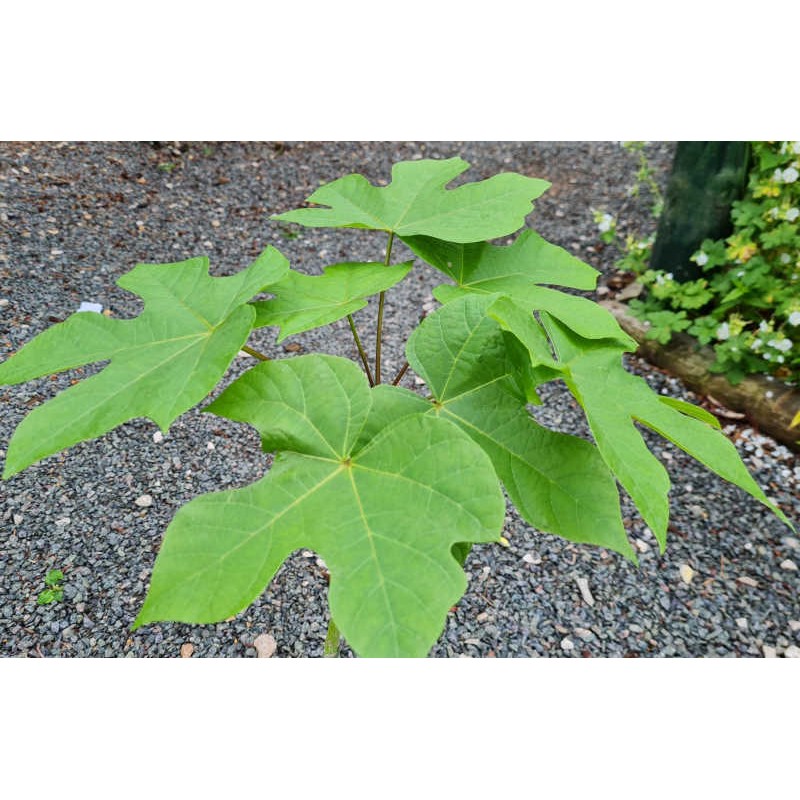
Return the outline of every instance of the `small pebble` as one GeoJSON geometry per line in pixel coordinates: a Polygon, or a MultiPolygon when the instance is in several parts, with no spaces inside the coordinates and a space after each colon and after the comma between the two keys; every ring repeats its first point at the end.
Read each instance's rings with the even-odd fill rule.
{"type": "Polygon", "coordinates": [[[736,580],[740,583],[747,586],[754,588],[758,588],[758,582],[754,579],[748,576],[739,576],[736,580]]]}
{"type": "Polygon", "coordinates": [[[693,578],[696,573],[688,564],[681,564],[679,568],[680,576],[684,583],[689,584],[692,582],[693,578]]]}
{"type": "Polygon", "coordinates": [[[163,433],[161,431],[157,431],[153,433],[152,438],[153,442],[157,444],[162,442],[164,439],[163,433]]]}
{"type": "Polygon", "coordinates": [[[527,553],[521,558],[525,562],[534,565],[540,564],[542,560],[540,556],[535,556],[531,553],[527,553]]]}
{"type": "Polygon", "coordinates": [[[139,497],[135,500],[135,504],[141,508],[147,508],[152,506],[153,502],[152,496],[148,494],[144,494],[139,497]]]}
{"type": "Polygon", "coordinates": [[[794,632],[800,631],[800,620],[789,620],[789,626],[793,633],[794,632]]]}
{"type": "Polygon", "coordinates": [[[740,617],[735,620],[737,627],[742,630],[748,630],[748,622],[746,618],[740,617]]]}
{"type": "Polygon", "coordinates": [[[784,545],[793,549],[800,549],[800,541],[796,538],[791,536],[787,536],[781,540],[784,545]]]}
{"type": "Polygon", "coordinates": [[[633,541],[636,548],[640,553],[645,553],[649,551],[650,547],[645,541],[635,538],[633,541]]]}
{"type": "Polygon", "coordinates": [[[800,658],[800,647],[794,646],[796,645],[791,645],[785,649],[784,653],[784,657],[789,658],[800,658]]]}
{"type": "Polygon", "coordinates": [[[574,643],[568,637],[564,637],[566,638],[562,639],[560,645],[563,650],[568,651],[572,651],[575,647],[574,643]]]}
{"type": "Polygon", "coordinates": [[[777,651],[774,647],[767,645],[763,645],[762,649],[764,658],[777,658],[777,651]]]}
{"type": "Polygon", "coordinates": [[[64,527],[70,524],[71,521],[70,518],[62,518],[55,520],[55,525],[58,527],[64,527]]]}
{"type": "Polygon", "coordinates": [[[581,577],[577,577],[576,582],[583,599],[589,606],[593,606],[596,603],[589,588],[588,579],[581,577]]]}
{"type": "Polygon", "coordinates": [[[190,658],[194,652],[194,648],[191,642],[187,642],[182,644],[180,648],[180,654],[181,658],[190,658]]]}
{"type": "Polygon", "coordinates": [[[258,658],[269,658],[273,656],[277,649],[277,643],[273,636],[269,634],[261,634],[254,640],[253,645],[257,652],[258,658]]]}
{"type": "Polygon", "coordinates": [[[798,567],[796,563],[790,559],[786,559],[780,563],[781,569],[792,571],[797,571],[798,567]]]}
{"type": "Polygon", "coordinates": [[[13,520],[16,525],[17,525],[21,524],[24,518],[23,515],[18,514],[14,514],[13,516],[13,520]]]}

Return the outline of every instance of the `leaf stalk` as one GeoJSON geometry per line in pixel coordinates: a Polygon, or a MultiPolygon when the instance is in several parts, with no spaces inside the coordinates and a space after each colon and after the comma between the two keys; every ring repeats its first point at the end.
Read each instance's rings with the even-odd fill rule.
{"type": "Polygon", "coordinates": [[[371,387],[375,385],[374,379],[370,369],[368,357],[362,345],[352,314],[348,314],[347,319],[361,360],[369,383],[371,387]]]}

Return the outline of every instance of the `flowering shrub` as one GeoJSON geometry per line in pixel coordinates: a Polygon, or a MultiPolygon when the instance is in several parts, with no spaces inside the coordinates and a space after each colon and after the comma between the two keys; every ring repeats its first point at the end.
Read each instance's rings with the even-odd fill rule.
{"type": "Polygon", "coordinates": [[[793,384],[800,380],[800,170],[800,142],[753,142],[751,167],[745,196],[732,205],[733,234],[724,240],[705,240],[691,259],[702,269],[705,276],[694,281],[676,282],[670,273],[646,269],[653,237],[619,243],[615,219],[599,211],[593,211],[604,242],[617,242],[624,254],[616,266],[635,272],[647,289],[645,297],[629,303],[633,314],[652,323],[648,336],[666,344],[674,331],[684,330],[715,350],[716,360],[710,371],[724,373],[732,384],[740,382],[747,374],[766,373],[793,384]]]}

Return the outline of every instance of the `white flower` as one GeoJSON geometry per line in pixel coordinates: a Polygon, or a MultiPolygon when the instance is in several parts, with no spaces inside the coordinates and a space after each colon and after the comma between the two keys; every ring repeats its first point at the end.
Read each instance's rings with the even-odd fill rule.
{"type": "Polygon", "coordinates": [[[772,339],[767,342],[767,345],[782,352],[787,352],[792,349],[793,344],[790,339],[782,338],[784,339],[772,339]]]}
{"type": "Polygon", "coordinates": [[[793,153],[796,154],[800,154],[800,141],[796,141],[791,143],[791,148],[793,153]]]}
{"type": "Polygon", "coordinates": [[[797,219],[800,214],[800,210],[795,207],[791,207],[786,213],[785,217],[787,221],[792,222],[797,219]]]}
{"type": "Polygon", "coordinates": [[[782,178],[782,172],[780,168],[776,168],[773,173],[772,180],[778,182],[780,182],[782,178]]]}
{"type": "MultiPolygon", "coordinates": [[[[768,212],[769,216],[773,219],[775,219],[779,216],[780,210],[778,206],[776,206],[771,208],[768,212]]],[[[777,173],[780,170],[776,170],[777,173]]]]}
{"type": "Polygon", "coordinates": [[[730,335],[730,328],[728,323],[724,321],[717,329],[716,333],[716,337],[720,340],[727,340],[730,335]]]}
{"type": "Polygon", "coordinates": [[[782,253],[784,254],[781,254],[780,260],[782,264],[787,264],[791,261],[791,257],[786,253],[782,253]]]}
{"type": "Polygon", "coordinates": [[[665,276],[668,281],[672,281],[673,279],[673,274],[671,273],[666,273],[666,275],[665,276]]]}
{"type": "Polygon", "coordinates": [[[784,363],[784,357],[783,355],[779,355],[776,357],[776,361],[779,363],[784,363]]]}
{"type": "Polygon", "coordinates": [[[759,330],[763,332],[764,332],[768,331],[769,327],[768,323],[764,320],[762,320],[759,325],[759,330]]]}
{"type": "Polygon", "coordinates": [[[782,171],[782,176],[781,176],[784,183],[792,183],[800,177],[800,172],[794,167],[792,166],[782,171]]]}
{"type": "Polygon", "coordinates": [[[760,339],[755,339],[751,342],[750,347],[750,349],[754,351],[758,351],[761,347],[763,343],[760,339]]]}
{"type": "Polygon", "coordinates": [[[601,232],[606,232],[610,230],[612,226],[613,221],[613,217],[611,214],[605,213],[602,217],[598,222],[598,230],[601,232]]]}
{"type": "Polygon", "coordinates": [[[708,256],[705,252],[701,251],[696,255],[694,259],[696,264],[701,267],[705,265],[708,261],[708,256]]]}
{"type": "Polygon", "coordinates": [[[771,361],[772,357],[770,353],[766,352],[762,356],[764,360],[771,361]]]}
{"type": "Polygon", "coordinates": [[[788,323],[793,326],[797,326],[800,325],[800,311],[793,311],[788,318],[788,323]]]}
{"type": "Polygon", "coordinates": [[[737,272],[736,276],[738,277],[742,277],[745,275],[745,271],[743,270],[741,270],[737,272]]]}

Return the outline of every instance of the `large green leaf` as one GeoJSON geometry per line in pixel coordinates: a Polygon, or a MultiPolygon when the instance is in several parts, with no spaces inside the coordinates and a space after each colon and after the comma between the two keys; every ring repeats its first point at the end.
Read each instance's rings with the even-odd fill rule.
{"type": "Polygon", "coordinates": [[[321,276],[309,276],[292,270],[269,290],[275,297],[269,300],[253,302],[257,314],[254,327],[271,326],[280,326],[279,342],[289,336],[334,322],[364,307],[369,296],[384,291],[402,280],[412,268],[413,260],[402,264],[387,266],[381,263],[345,263],[327,266],[321,276]]]}
{"type": "Polygon", "coordinates": [[[770,501],[748,472],[734,446],[714,424],[708,424],[701,409],[689,409],[669,398],[663,398],[653,392],[643,379],[627,372],[622,363],[622,349],[608,344],[583,341],[555,319],[543,317],[558,354],[568,370],[564,375],[567,385],[583,407],[600,452],[608,465],[635,503],[664,550],[669,512],[668,497],[670,482],[667,472],[648,448],[634,423],[639,422],[659,433],[725,479],[739,486],[768,507],[788,523],[782,512],[770,501]]]}
{"type": "Polygon", "coordinates": [[[249,267],[233,276],[210,277],[208,259],[203,257],[172,264],[140,264],[118,280],[118,285],[141,296],[146,303],[143,312],[135,319],[119,320],[88,312],[77,313],[41,333],[0,366],[0,384],[14,384],[96,362],[111,360],[101,372],[76,384],[29,413],[16,430],[8,447],[4,477],[9,477],[34,462],[81,441],[97,437],[128,420],[147,416],[164,430],[182,413],[203,399],[216,384],[249,335],[256,314],[246,301],[280,279],[288,269],[288,261],[271,246],[249,267]]]}
{"type": "Polygon", "coordinates": [[[488,313],[495,297],[469,295],[449,303],[424,320],[408,341],[407,356],[410,364],[426,382],[434,397],[434,413],[457,424],[486,451],[520,514],[538,528],[574,541],[605,546],[636,560],[623,528],[616,483],[595,447],[588,441],[544,428],[531,417],[525,406],[526,398],[514,376],[516,365],[508,356],[503,329],[488,313]]]}
{"type": "MultiPolygon", "coordinates": [[[[467,579],[452,552],[453,544],[498,541],[504,518],[504,501],[491,462],[477,446],[452,423],[409,409],[407,392],[389,387],[370,390],[362,373],[351,361],[316,355],[259,365],[238,379],[208,408],[217,415],[252,423],[261,433],[265,448],[281,450],[268,474],[252,486],[198,497],[180,510],[169,527],[155,565],[151,586],[135,626],[158,620],[211,623],[240,612],[262,592],[286,557],[297,548],[312,548],[325,560],[331,575],[329,602],[333,619],[355,651],[362,656],[425,656],[440,634],[449,608],[463,595],[467,579]],[[376,433],[363,438],[365,427],[376,433]]],[[[425,411],[431,406],[418,399],[425,411]]]]}
{"type": "Polygon", "coordinates": [[[416,255],[448,276],[459,286],[491,293],[498,291],[513,291],[514,287],[526,288],[532,284],[549,284],[590,291],[595,288],[599,272],[564,249],[548,242],[533,230],[524,230],[511,245],[496,245],[484,242],[461,244],[424,236],[404,236],[403,240],[416,255]]]}
{"type": "Polygon", "coordinates": [[[593,289],[596,283],[597,271],[559,247],[549,243],[533,231],[523,231],[511,245],[499,246],[484,242],[463,244],[443,241],[428,237],[409,237],[404,240],[416,254],[456,282],[455,286],[444,284],[434,288],[434,295],[442,304],[467,294],[504,295],[519,307],[521,313],[546,311],[584,337],[594,339],[612,338],[635,350],[636,344],[621,328],[613,316],[605,309],[588,299],[548,288],[540,284],[552,284],[581,289],[593,289]]]}
{"type": "Polygon", "coordinates": [[[321,187],[308,197],[308,202],[328,208],[303,208],[277,215],[271,218],[312,227],[346,227],[382,230],[401,236],[425,235],[456,242],[473,242],[505,236],[521,228],[532,208],[532,201],[549,188],[549,182],[512,173],[503,173],[484,180],[447,190],[445,186],[470,166],[459,157],[444,160],[421,160],[396,163],[392,169],[392,181],[387,187],[374,187],[362,175],[350,174],[321,187]]]}

